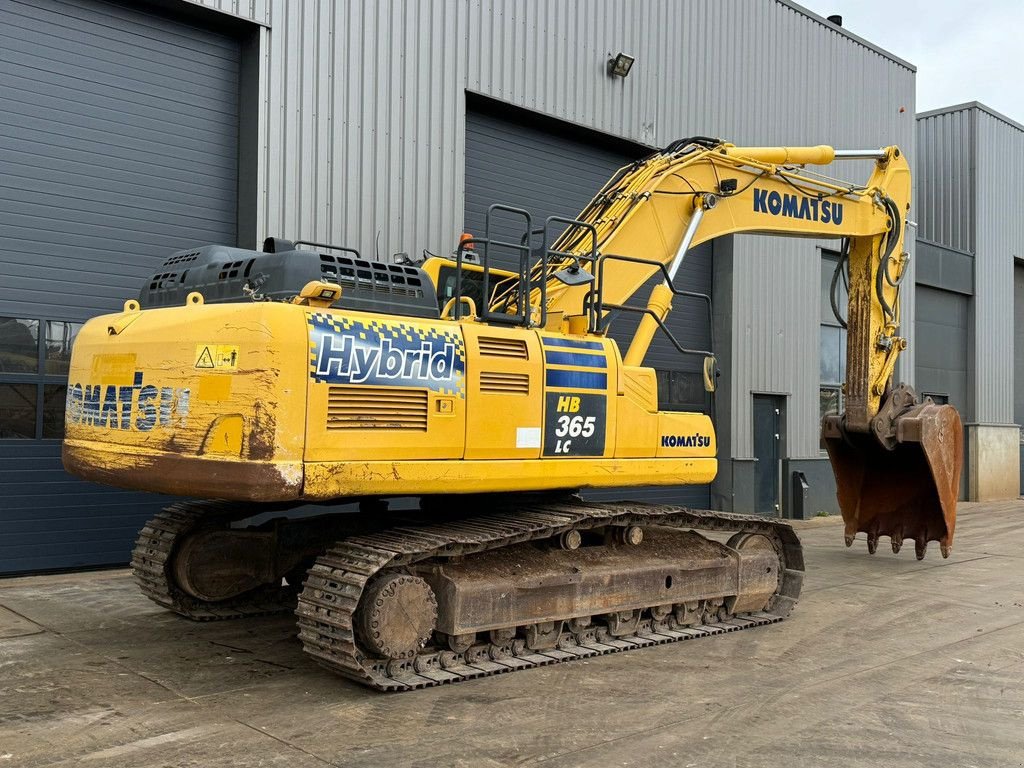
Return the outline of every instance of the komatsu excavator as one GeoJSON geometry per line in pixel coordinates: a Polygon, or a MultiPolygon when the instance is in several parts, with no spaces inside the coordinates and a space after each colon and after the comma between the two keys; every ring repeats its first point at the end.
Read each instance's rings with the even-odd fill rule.
{"type": "MultiPolygon", "coordinates": [[[[500,238],[492,227],[461,244],[454,258],[432,258],[420,267],[365,260],[349,249],[269,238],[261,252],[213,245],[173,254],[122,311],[88,321],[76,340],[71,365],[63,459],[69,472],[100,483],[199,499],[172,504],[143,527],[131,563],[144,594],[192,620],[228,618],[294,607],[304,650],[325,666],[376,690],[404,690],[773,623],[788,616],[799,595],[805,563],[793,527],[778,519],[645,503],[583,501],[580,489],[710,483],[717,472],[715,432],[707,414],[659,411],[656,372],[642,363],[680,288],[674,282],[687,250],[718,236],[753,233],[841,239],[842,256],[833,282],[848,281],[848,339],[845,412],[824,417],[822,429],[835,473],[847,544],[863,531],[871,551],[888,535],[895,552],[909,538],[921,559],[930,540],[950,555],[962,457],[962,428],[957,412],[891,382],[901,349],[899,297],[908,259],[903,247],[912,178],[899,148],[842,152],[829,147],[741,148],[715,139],[684,139],[620,170],[576,219],[548,219],[539,249],[529,213],[494,205],[489,215],[519,217],[524,238],[500,238]],[[873,171],[864,185],[841,182],[809,168],[842,159],[873,160],[873,171]],[[624,355],[607,331],[632,311],[640,323],[624,355]],[[628,304],[630,298],[651,279],[658,281],[645,307],[628,304]],[[304,506],[358,501],[359,512],[304,506]],[[388,509],[396,497],[413,497],[415,509],[388,509]],[[498,269],[502,252],[519,270],[498,269]]],[[[709,392],[717,376],[710,350],[685,350],[668,334],[681,353],[700,353],[709,392]]]]}

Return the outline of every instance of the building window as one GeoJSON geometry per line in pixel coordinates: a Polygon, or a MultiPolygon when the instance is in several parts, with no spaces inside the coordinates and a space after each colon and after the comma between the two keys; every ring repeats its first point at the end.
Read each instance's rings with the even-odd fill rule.
{"type": "Polygon", "coordinates": [[[927,392],[922,392],[920,396],[921,402],[930,397],[935,404],[940,405],[949,404],[949,398],[948,394],[933,393],[927,392]]]}
{"type": "Polygon", "coordinates": [[[64,414],[71,347],[82,324],[68,321],[30,318],[0,317],[0,440],[61,439],[64,433],[64,414]]]}
{"type": "MultiPolygon", "coordinates": [[[[842,327],[832,311],[830,296],[832,278],[839,258],[838,254],[824,251],[821,266],[820,339],[819,344],[820,375],[819,380],[819,419],[830,413],[840,413],[843,408],[842,386],[846,373],[846,330],[842,327]]],[[[838,288],[837,305],[844,310],[848,301],[846,287],[840,279],[838,288]]],[[[824,440],[820,439],[820,450],[825,450],[824,440]]]]}

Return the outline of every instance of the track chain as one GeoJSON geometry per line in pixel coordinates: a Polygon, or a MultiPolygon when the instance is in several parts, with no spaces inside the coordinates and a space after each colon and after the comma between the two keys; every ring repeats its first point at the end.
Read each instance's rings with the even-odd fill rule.
{"type": "Polygon", "coordinates": [[[133,574],[143,593],[158,605],[195,621],[206,621],[248,617],[282,612],[294,608],[294,592],[278,585],[266,585],[225,601],[211,602],[198,599],[185,593],[174,584],[171,559],[178,542],[192,531],[209,526],[227,526],[232,520],[245,518],[249,513],[242,507],[224,502],[199,501],[177,503],[166,508],[145,524],[138,537],[131,559],[133,574]]]}
{"type": "Polygon", "coordinates": [[[778,622],[788,616],[800,594],[804,568],[802,548],[790,524],[762,517],[628,502],[603,504],[579,502],[515,507],[468,519],[413,528],[399,527],[373,534],[350,537],[337,544],[311,566],[296,609],[303,650],[322,665],[357,682],[384,691],[409,690],[659,644],[690,639],[778,622]],[[581,642],[573,635],[564,632],[556,649],[537,651],[526,648],[522,640],[474,646],[462,653],[427,648],[413,659],[390,661],[370,658],[357,646],[353,618],[367,583],[382,569],[407,565],[432,558],[466,555],[556,536],[574,528],[581,530],[608,525],[652,525],[710,531],[759,533],[773,541],[780,558],[780,586],[764,611],[734,616],[719,622],[690,627],[677,627],[648,618],[641,621],[634,635],[613,638],[600,628],[581,642]]]}

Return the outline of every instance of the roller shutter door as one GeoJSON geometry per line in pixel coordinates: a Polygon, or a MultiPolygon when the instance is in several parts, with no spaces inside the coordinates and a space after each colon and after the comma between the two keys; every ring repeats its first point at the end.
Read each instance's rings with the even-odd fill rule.
{"type": "MultiPolygon", "coordinates": [[[[929,395],[938,402],[946,402],[958,408],[966,422],[970,411],[968,407],[968,318],[970,297],[964,294],[939,289],[918,284],[916,288],[915,329],[914,343],[916,348],[916,388],[920,395],[929,395]]],[[[961,498],[966,498],[967,477],[965,471],[961,480],[961,498]]]]}
{"type": "Polygon", "coordinates": [[[138,528],[165,500],[152,496],[117,491],[75,480],[61,470],[60,453],[67,350],[79,324],[91,316],[120,308],[172,251],[203,243],[236,243],[239,45],[236,40],[134,5],[92,0],[4,0],[0,5],[0,273],[0,569],[2,573],[126,563],[138,528]]]}
{"type": "MultiPolygon", "coordinates": [[[[577,215],[616,170],[651,151],[645,147],[607,140],[569,125],[510,110],[471,105],[467,112],[465,228],[468,232],[482,236],[487,208],[495,202],[526,209],[534,216],[535,227],[542,225],[546,217],[554,215],[570,218],[577,215]]],[[[706,411],[706,401],[699,374],[700,361],[683,357],[659,333],[644,362],[658,369],[663,408],[706,411]]],[[[678,302],[667,323],[676,337],[688,349],[710,349],[710,323],[705,306],[694,300],[678,302]]],[[[634,498],[704,507],[711,505],[708,486],[670,487],[589,492],[591,498],[634,498]]],[[[682,287],[711,294],[711,250],[710,243],[689,254],[679,275],[682,287]]],[[[624,352],[636,323],[634,317],[616,319],[612,334],[624,352]]],[[[631,303],[645,303],[650,287],[640,289],[631,303]]],[[[510,228],[497,232],[508,238],[514,230],[510,228]]],[[[514,268],[509,259],[502,266],[514,268]]]]}
{"type": "Polygon", "coordinates": [[[916,388],[921,395],[930,395],[939,400],[944,400],[964,412],[967,406],[968,315],[969,297],[963,294],[917,284],[916,296],[915,341],[916,353],[916,388]]]}

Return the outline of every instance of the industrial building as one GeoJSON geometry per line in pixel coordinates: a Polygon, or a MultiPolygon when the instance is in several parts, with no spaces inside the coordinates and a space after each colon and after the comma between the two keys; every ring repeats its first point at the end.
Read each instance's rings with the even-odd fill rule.
{"type": "Polygon", "coordinates": [[[1024,222],[1024,191],[1013,181],[1024,168],[1024,126],[976,102],[918,114],[917,215],[916,328],[917,335],[916,384],[919,391],[954,404],[961,412],[967,440],[962,496],[974,500],[1016,498],[1022,487],[1021,426],[1024,422],[1024,222]]]}
{"type": "MultiPolygon", "coordinates": [[[[461,232],[481,232],[490,203],[526,207],[536,218],[577,213],[615,169],[682,136],[718,136],[740,145],[827,144],[850,149],[899,144],[917,173],[918,242],[908,239],[910,261],[901,332],[911,341],[896,376],[962,409],[969,438],[964,494],[974,499],[1016,496],[1019,491],[1019,429],[1024,414],[1023,344],[1014,359],[1013,309],[1024,307],[1020,190],[998,182],[995,171],[1024,163],[1022,127],[974,103],[915,118],[915,68],[908,63],[788,0],[532,2],[470,0],[311,2],[252,0],[117,2],[110,0],[6,0],[0,14],[0,346],[0,574],[126,563],[136,530],[167,499],[87,484],[62,472],[60,449],[69,347],[82,321],[121,307],[174,251],[213,242],[255,248],[267,235],[347,246],[381,260],[452,252],[461,232]],[[620,54],[633,61],[625,75],[612,64],[620,54]]],[[[839,243],[737,235],[694,250],[680,271],[683,287],[712,296],[712,314],[699,302],[679,304],[668,324],[686,347],[715,350],[722,374],[714,401],[703,393],[698,361],[681,358],[668,343],[656,342],[646,361],[659,372],[662,408],[713,410],[718,430],[719,478],[709,487],[651,489],[639,495],[710,508],[788,516],[837,512],[833,477],[817,433],[821,413],[840,406],[844,341],[825,294],[839,243]]],[[[859,182],[871,166],[862,160],[832,170],[859,182]]]]}

